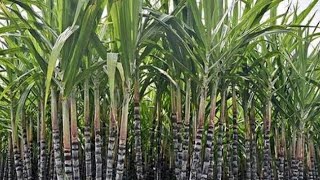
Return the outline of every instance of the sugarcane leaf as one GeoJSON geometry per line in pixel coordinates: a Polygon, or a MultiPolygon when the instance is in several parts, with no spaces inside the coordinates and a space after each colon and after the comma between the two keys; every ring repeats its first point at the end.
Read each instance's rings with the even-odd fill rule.
{"type": "Polygon", "coordinates": [[[96,33],[93,33],[92,38],[90,42],[91,44],[95,49],[99,55],[102,59],[107,59],[107,54],[106,47],[103,45],[98,36],[96,33]]]}
{"type": "Polygon", "coordinates": [[[64,32],[60,34],[52,49],[52,51],[49,58],[45,85],[45,105],[46,103],[48,98],[50,87],[51,82],[53,74],[53,72],[61,50],[64,44],[68,39],[78,28],[78,26],[74,26],[72,27],[68,27],[64,32]]]}
{"type": "Polygon", "coordinates": [[[2,99],[12,88],[14,86],[21,83],[20,82],[20,81],[27,77],[29,75],[34,71],[35,71],[35,69],[31,69],[20,76],[13,81],[8,83],[7,85],[4,89],[2,93],[0,95],[0,100],[2,100],[2,99]]]}
{"type": "MultiPolygon", "coordinates": [[[[103,67],[106,63],[106,61],[101,61],[103,60],[96,62],[91,65],[91,66],[86,69],[82,71],[77,74],[75,79],[74,84],[78,84],[89,77],[90,77],[91,73],[96,71],[103,67]]],[[[68,92],[72,91],[73,85],[71,84],[66,84],[65,87],[64,86],[66,92],[68,92]]]]}
{"type": "Polygon", "coordinates": [[[116,53],[108,53],[107,56],[107,72],[109,87],[110,99],[111,107],[114,108],[115,108],[116,103],[115,102],[115,74],[117,66],[118,56],[118,54],[116,53]]]}
{"type": "Polygon", "coordinates": [[[146,65],[145,67],[153,69],[157,71],[163,75],[176,87],[178,87],[178,85],[176,81],[165,71],[160,68],[157,67],[152,65],[146,65]]]}
{"type": "Polygon", "coordinates": [[[16,111],[16,117],[19,117],[24,107],[29,94],[35,83],[35,81],[32,81],[25,89],[21,95],[18,101],[18,105],[16,111]]]}

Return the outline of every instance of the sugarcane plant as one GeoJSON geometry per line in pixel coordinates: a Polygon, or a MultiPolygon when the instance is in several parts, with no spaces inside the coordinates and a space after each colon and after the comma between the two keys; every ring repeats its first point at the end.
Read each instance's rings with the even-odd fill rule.
{"type": "Polygon", "coordinates": [[[151,0],[58,0],[32,1],[2,0],[0,7],[0,179],[111,179],[175,179],[179,180],[214,179],[222,180],[253,179],[307,179],[314,180],[319,179],[319,135],[320,84],[319,23],[314,12],[317,7],[318,0],[313,0],[303,9],[298,9],[299,4],[290,4],[284,13],[278,10],[283,5],[281,0],[214,1],[208,0],[151,0]]]}

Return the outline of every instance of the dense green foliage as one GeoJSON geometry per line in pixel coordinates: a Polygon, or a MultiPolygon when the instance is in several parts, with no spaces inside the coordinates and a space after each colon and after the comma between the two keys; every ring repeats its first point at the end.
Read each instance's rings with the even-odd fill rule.
{"type": "Polygon", "coordinates": [[[319,23],[313,26],[315,16],[312,11],[319,2],[314,0],[304,9],[299,11],[294,4],[284,12],[276,11],[282,0],[158,0],[2,0],[0,7],[0,179],[185,179],[266,179],[319,179],[318,172],[320,135],[320,84],[319,23]]]}

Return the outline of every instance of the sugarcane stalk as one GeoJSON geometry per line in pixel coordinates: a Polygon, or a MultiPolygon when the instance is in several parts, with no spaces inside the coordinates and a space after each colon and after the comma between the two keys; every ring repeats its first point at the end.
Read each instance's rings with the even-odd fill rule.
{"type": "Polygon", "coordinates": [[[135,158],[136,170],[137,178],[138,180],[142,180],[143,178],[143,173],[142,156],[141,137],[141,127],[140,110],[140,106],[139,87],[139,81],[140,80],[136,79],[134,87],[134,122],[135,140],[135,158]]]}
{"type": "Polygon", "coordinates": [[[13,152],[12,148],[13,150],[12,143],[12,135],[10,132],[8,136],[9,137],[8,140],[8,157],[7,161],[8,177],[7,176],[8,180],[13,180],[14,178],[13,160],[13,152]]]}
{"type": "Polygon", "coordinates": [[[25,169],[24,176],[25,174],[24,178],[30,180],[32,179],[31,162],[31,158],[29,149],[27,133],[27,125],[26,120],[27,122],[24,111],[22,111],[21,119],[22,123],[22,137],[23,145],[24,157],[23,166],[25,169]]]}
{"type": "Polygon", "coordinates": [[[45,116],[44,101],[42,100],[40,100],[40,129],[40,161],[39,178],[42,179],[46,179],[47,165],[46,167],[47,157],[46,146],[45,129],[46,125],[45,124],[45,116]]]}
{"type": "Polygon", "coordinates": [[[90,108],[89,89],[89,81],[87,78],[84,83],[84,115],[85,123],[84,132],[85,150],[85,172],[86,180],[91,180],[92,178],[92,161],[91,142],[91,136],[90,127],[91,129],[90,120],[90,108]]]}
{"type": "Polygon", "coordinates": [[[95,143],[95,163],[96,173],[95,178],[98,180],[102,179],[102,158],[101,153],[102,153],[101,149],[102,145],[100,131],[101,128],[100,123],[100,96],[99,85],[97,81],[95,81],[94,84],[94,125],[95,143]]]}
{"type": "Polygon", "coordinates": [[[80,179],[79,157],[79,151],[78,134],[77,115],[76,99],[75,95],[76,91],[72,92],[69,100],[70,106],[70,112],[71,130],[71,139],[72,157],[72,165],[73,175],[73,179],[77,180],[80,179]]]}
{"type": "MultiPolygon", "coordinates": [[[[201,143],[203,131],[204,122],[205,114],[205,104],[206,92],[206,88],[205,86],[201,88],[199,105],[198,116],[198,124],[196,132],[196,135],[194,143],[194,148],[193,152],[192,159],[190,174],[190,180],[197,179],[199,176],[198,168],[201,167],[201,155],[200,157],[201,149],[201,143]]],[[[200,177],[201,175],[201,170],[200,172],[200,177]]]]}
{"type": "MultiPolygon", "coordinates": [[[[232,166],[233,167],[232,171],[234,179],[234,180],[238,180],[238,173],[239,169],[238,164],[239,157],[238,148],[238,121],[237,123],[238,114],[236,94],[235,85],[233,85],[232,90],[232,102],[233,120],[233,143],[232,147],[233,151],[232,166]]],[[[249,157],[250,155],[250,150],[246,149],[247,156],[249,157]]],[[[249,116],[245,115],[245,120],[248,125],[248,117],[249,116]]],[[[249,147],[248,142],[250,141],[246,140],[247,146],[246,144],[247,149],[249,147]]],[[[248,168],[247,171],[251,172],[251,168],[248,168]]],[[[252,173],[248,173],[246,174],[250,174],[252,173]]],[[[247,113],[247,111],[244,112],[247,113]]],[[[248,128],[246,129],[251,129],[249,128],[248,128]]],[[[249,177],[248,177],[246,178],[251,178],[249,177]]]]}
{"type": "MultiPolygon", "coordinates": [[[[245,89],[243,93],[243,98],[242,104],[244,121],[245,125],[245,131],[246,129],[245,136],[245,168],[246,168],[245,172],[245,176],[247,180],[251,180],[252,178],[251,155],[251,147],[252,137],[252,133],[249,108],[249,89],[249,84],[246,80],[245,83],[245,89]]],[[[236,90],[233,90],[233,100],[233,104],[236,103],[234,99],[234,92],[236,90]]],[[[236,88],[233,85],[233,89],[236,88]]]]}
{"type": "Polygon", "coordinates": [[[53,149],[54,153],[54,157],[55,171],[57,175],[57,179],[59,180],[63,180],[64,176],[63,175],[63,167],[61,157],[61,148],[60,135],[60,131],[58,119],[58,115],[57,98],[57,93],[55,88],[53,86],[51,89],[51,113],[52,131],[53,149]]]}
{"type": "MultiPolygon", "coordinates": [[[[67,180],[71,180],[73,172],[72,171],[72,164],[71,149],[71,145],[70,140],[71,142],[70,131],[70,122],[69,109],[68,98],[64,97],[62,99],[62,111],[63,129],[63,139],[64,157],[64,161],[65,177],[67,180]]],[[[62,92],[61,92],[62,94],[64,93],[62,92]]]]}
{"type": "Polygon", "coordinates": [[[263,179],[266,180],[271,180],[271,157],[270,140],[270,136],[271,118],[271,97],[267,98],[265,109],[264,124],[264,147],[263,152],[264,150],[263,161],[263,179]]]}
{"type": "Polygon", "coordinates": [[[12,131],[12,133],[10,137],[12,137],[13,154],[14,160],[14,164],[15,168],[16,176],[18,180],[22,180],[23,178],[23,169],[21,161],[21,156],[20,151],[18,146],[19,140],[18,133],[18,129],[16,120],[15,109],[14,110],[15,104],[15,100],[13,95],[11,95],[10,112],[10,116],[12,131]]]}
{"type": "Polygon", "coordinates": [[[216,81],[213,86],[211,95],[210,112],[210,117],[207,134],[206,144],[204,158],[202,175],[201,179],[213,179],[213,163],[214,165],[213,158],[214,154],[213,153],[213,145],[214,127],[214,123],[216,111],[216,100],[217,88],[218,82],[216,81]]]}
{"type": "Polygon", "coordinates": [[[223,163],[223,132],[224,130],[223,123],[225,120],[226,106],[225,108],[226,100],[226,89],[224,88],[222,88],[221,95],[221,108],[220,117],[218,121],[219,131],[218,130],[217,151],[217,180],[221,180],[223,175],[222,165],[223,163]]]}
{"type": "Polygon", "coordinates": [[[191,101],[190,103],[191,95],[191,81],[189,78],[186,83],[186,94],[185,99],[186,97],[185,104],[185,113],[184,128],[184,132],[182,148],[182,155],[181,170],[181,174],[180,179],[187,179],[188,175],[188,169],[189,151],[189,141],[190,121],[190,107],[191,101]]]}
{"type": "Polygon", "coordinates": [[[130,80],[126,81],[124,89],[124,96],[122,109],[122,113],[120,129],[119,141],[118,154],[118,158],[116,176],[116,180],[122,180],[123,178],[124,165],[125,157],[126,144],[127,136],[128,109],[129,105],[130,96],[130,80]]]}

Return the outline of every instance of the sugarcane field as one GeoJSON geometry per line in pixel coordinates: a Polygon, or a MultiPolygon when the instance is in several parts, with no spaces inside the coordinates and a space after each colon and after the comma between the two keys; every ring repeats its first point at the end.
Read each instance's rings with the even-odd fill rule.
{"type": "Polygon", "coordinates": [[[320,180],[320,0],[0,0],[0,180],[196,180],[320,180]]]}

